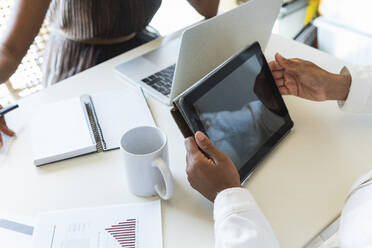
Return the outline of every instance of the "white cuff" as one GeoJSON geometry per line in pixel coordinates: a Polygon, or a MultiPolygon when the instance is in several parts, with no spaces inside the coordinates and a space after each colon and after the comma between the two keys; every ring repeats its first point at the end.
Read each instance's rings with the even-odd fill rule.
{"type": "Polygon", "coordinates": [[[370,170],[370,171],[361,177],[354,183],[349,191],[349,194],[359,187],[362,184],[366,181],[372,178],[372,170],[370,170]]]}
{"type": "Polygon", "coordinates": [[[351,69],[344,67],[341,71],[341,75],[351,75],[352,79],[350,90],[348,95],[346,101],[339,101],[338,103],[341,110],[349,112],[362,113],[372,113],[372,67],[368,67],[352,68],[351,69]]]}
{"type": "Polygon", "coordinates": [[[217,221],[225,218],[230,215],[251,209],[257,209],[258,207],[255,200],[247,189],[238,187],[234,188],[230,188],[220,192],[217,196],[214,202],[214,220],[217,221]]]}

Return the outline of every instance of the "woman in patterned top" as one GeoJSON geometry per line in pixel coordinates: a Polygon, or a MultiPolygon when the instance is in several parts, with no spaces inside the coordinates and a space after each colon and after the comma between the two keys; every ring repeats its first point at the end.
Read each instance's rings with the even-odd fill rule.
{"type": "MultiPolygon", "coordinates": [[[[0,83],[6,81],[14,72],[37,34],[46,15],[51,23],[52,31],[44,59],[44,85],[48,86],[115,56],[151,40],[151,38],[143,32],[161,5],[161,0],[32,0],[17,0],[15,4],[12,17],[9,22],[7,31],[2,35],[0,43],[0,83]]],[[[187,0],[201,15],[209,18],[217,14],[219,0],[187,0]]]]}
{"type": "MultiPolygon", "coordinates": [[[[48,17],[52,30],[45,53],[43,67],[44,85],[49,86],[97,64],[138,46],[155,38],[144,31],[161,5],[161,0],[31,0],[17,0],[13,9],[13,14],[9,21],[7,31],[0,37],[0,83],[7,81],[17,68],[39,31],[45,17],[48,17]]],[[[199,13],[207,18],[215,16],[218,10],[219,0],[187,0],[199,13]]],[[[0,124],[0,133],[4,130],[0,124]]]]}

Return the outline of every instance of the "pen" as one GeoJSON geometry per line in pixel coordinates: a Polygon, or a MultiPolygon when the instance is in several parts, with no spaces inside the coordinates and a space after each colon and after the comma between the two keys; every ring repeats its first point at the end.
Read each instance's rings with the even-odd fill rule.
{"type": "Polygon", "coordinates": [[[19,105],[17,104],[13,104],[15,105],[11,105],[4,108],[0,109],[0,117],[4,116],[5,114],[19,107],[19,105]]]}

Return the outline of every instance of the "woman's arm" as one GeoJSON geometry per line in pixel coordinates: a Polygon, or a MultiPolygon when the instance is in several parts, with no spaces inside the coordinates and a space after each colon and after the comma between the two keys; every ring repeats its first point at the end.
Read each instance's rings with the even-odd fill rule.
{"type": "Polygon", "coordinates": [[[44,19],[51,0],[15,0],[12,12],[6,31],[1,35],[0,46],[0,83],[7,81],[10,76],[14,73],[22,59],[25,55],[29,47],[38,33],[44,19]]]}
{"type": "Polygon", "coordinates": [[[217,13],[220,0],[188,0],[188,1],[199,13],[207,18],[209,18],[214,17],[217,13]]]}

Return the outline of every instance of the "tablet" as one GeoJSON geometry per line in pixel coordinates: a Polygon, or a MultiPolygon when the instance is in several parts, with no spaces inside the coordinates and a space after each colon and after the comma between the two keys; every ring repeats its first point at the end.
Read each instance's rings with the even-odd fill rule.
{"type": "Polygon", "coordinates": [[[293,127],[293,123],[264,56],[257,42],[252,45],[217,68],[174,101],[179,109],[190,130],[194,134],[199,130],[204,132],[216,146],[230,157],[239,171],[241,182],[249,177],[258,164],[289,131],[293,127]]]}

